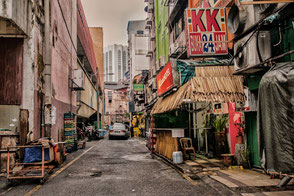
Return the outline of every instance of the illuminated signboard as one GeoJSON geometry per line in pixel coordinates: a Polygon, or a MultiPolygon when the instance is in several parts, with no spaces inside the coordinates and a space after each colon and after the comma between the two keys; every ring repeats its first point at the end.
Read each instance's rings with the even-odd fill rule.
{"type": "Polygon", "coordinates": [[[188,57],[212,56],[217,55],[225,55],[228,53],[227,38],[227,33],[225,13],[225,8],[194,8],[192,9],[187,9],[185,15],[186,20],[187,42],[187,49],[188,57]]]}
{"type": "Polygon", "coordinates": [[[144,91],[144,85],[142,84],[134,84],[134,91],[136,92],[140,91],[144,91]]]}
{"type": "Polygon", "coordinates": [[[157,76],[156,78],[157,82],[157,88],[158,96],[159,96],[166,92],[172,88],[174,87],[173,77],[172,73],[172,69],[171,62],[169,62],[161,71],[157,76]]]}

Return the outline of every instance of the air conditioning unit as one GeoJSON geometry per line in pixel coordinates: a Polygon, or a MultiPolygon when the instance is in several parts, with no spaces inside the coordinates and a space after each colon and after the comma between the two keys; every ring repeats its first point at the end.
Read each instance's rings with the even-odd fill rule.
{"type": "Polygon", "coordinates": [[[259,31],[261,32],[255,34],[248,42],[246,46],[243,46],[247,40],[248,40],[251,34],[248,35],[243,38],[236,43],[234,47],[234,55],[236,56],[234,60],[235,67],[235,71],[252,66],[253,66],[261,62],[259,58],[257,46],[257,42],[258,40],[258,44],[260,55],[262,59],[261,60],[263,61],[271,57],[271,47],[270,32],[268,31],[259,31]]]}
{"type": "Polygon", "coordinates": [[[175,53],[179,46],[178,47],[178,43],[173,43],[172,45],[171,43],[169,54],[171,55],[175,53]]]}
{"type": "MultiPolygon", "coordinates": [[[[266,18],[268,16],[276,10],[280,8],[280,7],[284,5],[282,3],[278,5],[276,4],[266,4],[248,5],[244,6],[240,5],[233,5],[230,10],[228,16],[228,24],[229,32],[234,33],[232,34],[238,35],[244,32],[256,24],[262,19],[266,18]]],[[[247,0],[250,1],[254,1],[252,0],[247,0]]]]}
{"type": "Polygon", "coordinates": [[[160,56],[159,63],[160,67],[164,67],[166,64],[166,57],[164,56],[160,56]]]}
{"type": "Polygon", "coordinates": [[[239,5],[240,6],[234,5],[233,5],[230,10],[228,16],[228,26],[229,32],[234,33],[232,34],[238,35],[245,31],[251,27],[257,22],[255,17],[254,6],[252,5],[245,6],[239,5]]]}
{"type": "Polygon", "coordinates": [[[84,82],[84,73],[82,69],[77,69],[79,70],[74,70],[73,75],[73,79],[74,87],[83,88],[84,82]]]}

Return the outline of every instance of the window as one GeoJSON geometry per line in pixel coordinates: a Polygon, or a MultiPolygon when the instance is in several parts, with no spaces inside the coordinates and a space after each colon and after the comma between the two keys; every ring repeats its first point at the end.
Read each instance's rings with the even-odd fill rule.
{"type": "Polygon", "coordinates": [[[127,62],[126,51],[123,51],[122,62],[123,60],[123,73],[124,75],[127,71],[127,62]]]}
{"type": "Polygon", "coordinates": [[[122,55],[121,50],[118,50],[118,80],[121,80],[122,78],[122,55]]]}
{"type": "Polygon", "coordinates": [[[185,24],[184,17],[182,17],[176,22],[175,27],[175,39],[177,39],[179,35],[180,35],[183,30],[184,32],[185,26],[185,24]]]}
{"type": "Polygon", "coordinates": [[[109,51],[109,72],[108,73],[109,77],[108,75],[109,81],[113,81],[112,72],[113,74],[113,63],[112,65],[113,61],[112,59],[113,55],[112,57],[112,51],[109,51]]]}

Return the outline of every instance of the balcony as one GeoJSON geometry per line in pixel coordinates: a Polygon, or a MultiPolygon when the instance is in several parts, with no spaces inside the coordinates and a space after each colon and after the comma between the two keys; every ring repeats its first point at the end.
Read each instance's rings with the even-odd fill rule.
{"type": "Polygon", "coordinates": [[[154,4],[153,3],[149,3],[148,7],[147,8],[147,13],[153,13],[154,9],[154,4]]]}
{"type": "Polygon", "coordinates": [[[169,8],[169,17],[168,22],[171,24],[174,20],[180,11],[183,11],[184,13],[184,9],[188,7],[188,0],[167,0],[167,2],[166,3],[169,8]]]}

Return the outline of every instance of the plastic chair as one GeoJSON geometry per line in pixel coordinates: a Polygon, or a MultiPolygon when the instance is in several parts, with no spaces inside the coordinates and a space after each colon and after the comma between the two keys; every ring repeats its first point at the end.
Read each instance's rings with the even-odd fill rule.
{"type": "MultiPolygon", "coordinates": [[[[181,138],[180,141],[181,146],[183,150],[183,154],[184,160],[186,156],[186,152],[189,151],[193,151],[194,155],[194,160],[196,159],[196,155],[194,147],[192,145],[192,139],[190,138],[181,138]]],[[[189,153],[189,157],[191,160],[191,157],[189,153]]]]}

